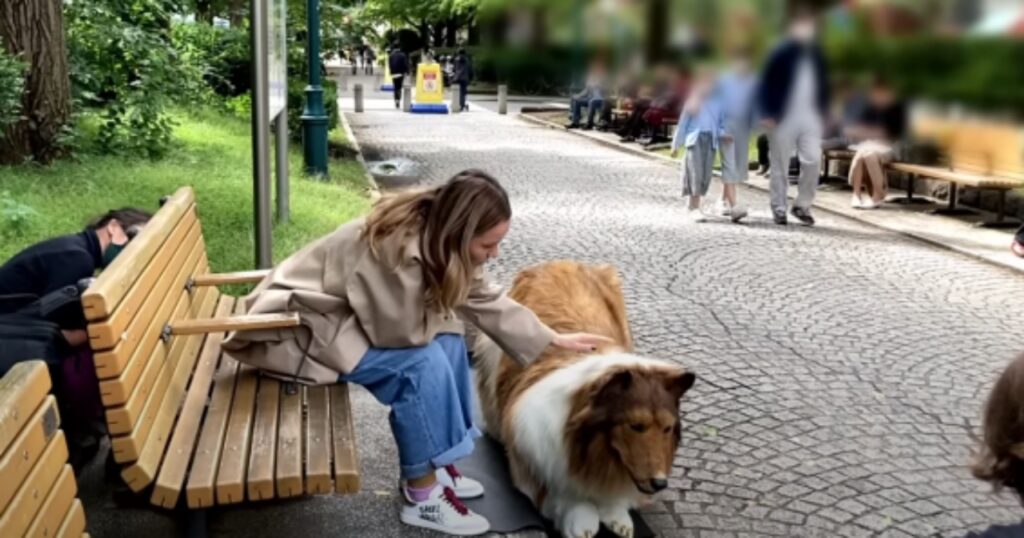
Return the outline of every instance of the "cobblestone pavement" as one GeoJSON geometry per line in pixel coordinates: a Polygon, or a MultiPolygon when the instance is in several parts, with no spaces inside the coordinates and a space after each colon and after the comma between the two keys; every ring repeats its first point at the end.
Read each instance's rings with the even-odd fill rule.
{"type": "Polygon", "coordinates": [[[381,111],[347,116],[370,160],[403,155],[422,163],[426,181],[440,181],[467,167],[479,167],[499,177],[511,192],[515,218],[494,273],[505,282],[524,265],[557,258],[613,263],[620,268],[639,350],[696,369],[700,379],[684,406],[685,433],[668,490],[647,511],[646,519],[664,536],[962,536],[966,530],[1020,520],[1021,508],[1011,496],[994,496],[965,469],[983,398],[996,373],[1024,344],[1019,329],[1024,312],[1024,279],[1007,271],[819,211],[817,228],[775,227],[768,217],[766,195],[746,189],[740,195],[756,211],[746,226],[720,222],[684,223],[676,170],[562,133],[484,111],[446,117],[409,115],[381,111]]]}

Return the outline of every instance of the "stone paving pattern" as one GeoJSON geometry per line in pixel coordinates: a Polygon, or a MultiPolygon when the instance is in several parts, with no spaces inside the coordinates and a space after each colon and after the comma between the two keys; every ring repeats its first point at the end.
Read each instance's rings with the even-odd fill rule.
{"type": "Polygon", "coordinates": [[[1013,273],[818,210],[818,227],[778,227],[770,222],[765,194],[747,189],[740,194],[754,211],[747,225],[724,222],[685,223],[677,170],[561,132],[481,111],[443,118],[378,112],[347,116],[370,161],[399,155],[421,162],[427,182],[442,181],[461,169],[477,166],[497,176],[511,193],[515,217],[494,272],[505,283],[522,267],[545,260],[563,258],[612,263],[621,269],[638,350],[694,368],[700,379],[683,406],[685,431],[668,490],[646,509],[646,520],[664,536],[962,536],[965,531],[1020,520],[1020,505],[1009,495],[995,496],[965,470],[986,390],[1002,366],[1024,346],[1018,329],[1024,310],[1024,280],[1013,273]]]}

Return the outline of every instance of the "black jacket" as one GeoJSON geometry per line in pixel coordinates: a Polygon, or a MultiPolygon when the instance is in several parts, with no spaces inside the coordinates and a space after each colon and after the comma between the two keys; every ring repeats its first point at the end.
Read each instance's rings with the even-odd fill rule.
{"type": "Polygon", "coordinates": [[[28,247],[0,266],[0,295],[15,294],[29,294],[41,296],[65,286],[77,284],[80,279],[91,277],[102,264],[102,253],[96,231],[86,230],[77,234],[63,236],[44,241],[28,247]]]}
{"type": "Polygon", "coordinates": [[[774,49],[765,64],[758,87],[758,105],[760,117],[781,122],[786,115],[787,102],[796,77],[797,68],[804,55],[809,54],[814,68],[818,110],[823,118],[827,117],[830,95],[829,79],[826,64],[822,50],[817,44],[806,45],[791,39],[787,39],[774,49]]]}
{"type": "Polygon", "coordinates": [[[409,74],[409,60],[407,55],[399,49],[395,49],[389,56],[389,68],[391,76],[401,76],[409,74]]]}
{"type": "Polygon", "coordinates": [[[454,82],[461,83],[469,83],[473,77],[472,62],[468,56],[464,54],[456,55],[454,62],[454,82]]]}

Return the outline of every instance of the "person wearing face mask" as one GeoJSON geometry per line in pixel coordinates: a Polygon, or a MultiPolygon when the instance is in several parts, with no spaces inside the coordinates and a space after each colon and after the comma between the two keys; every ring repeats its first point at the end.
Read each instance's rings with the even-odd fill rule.
{"type": "MultiPolygon", "coordinates": [[[[0,267],[0,295],[26,294],[41,297],[66,286],[75,285],[109,265],[152,216],[148,213],[136,208],[128,207],[109,211],[89,224],[82,232],[50,239],[30,246],[17,254],[0,267]]],[[[64,336],[70,346],[77,347],[86,343],[88,338],[85,329],[84,317],[79,320],[69,320],[66,327],[62,327],[64,336]]]]}
{"type": "Polygon", "coordinates": [[[757,96],[759,113],[769,141],[771,207],[775,223],[781,225],[787,224],[787,166],[791,153],[796,149],[800,164],[798,195],[790,213],[808,227],[814,224],[811,209],[817,185],[820,165],[821,141],[829,98],[829,80],[823,52],[815,40],[816,17],[812,8],[800,5],[794,8],[788,35],[769,56],[762,73],[757,96]]]}
{"type": "Polygon", "coordinates": [[[394,194],[381,200],[368,215],[345,224],[280,263],[245,300],[248,314],[297,312],[302,324],[293,330],[261,330],[231,333],[222,346],[225,354],[275,377],[306,384],[356,383],[365,387],[383,404],[391,407],[390,425],[398,447],[403,504],[399,516],[402,523],[455,535],[478,535],[489,531],[489,521],[465,507],[461,499],[482,496],[483,485],[460,474],[454,464],[471,453],[480,431],[473,425],[471,379],[462,321],[470,323],[499,343],[509,355],[523,364],[531,361],[550,345],[585,353],[608,340],[591,334],[558,334],[487,279],[482,266],[499,254],[499,246],[509,229],[512,214],[508,194],[495,178],[479,170],[465,170],[439,186],[394,194]]]}

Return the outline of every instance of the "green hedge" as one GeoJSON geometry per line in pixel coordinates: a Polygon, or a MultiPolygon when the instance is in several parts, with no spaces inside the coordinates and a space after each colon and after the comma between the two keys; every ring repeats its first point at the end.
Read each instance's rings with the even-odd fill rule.
{"type": "Polygon", "coordinates": [[[959,103],[976,110],[998,112],[1011,112],[1024,118],[1024,41],[993,38],[960,38],[931,36],[880,40],[845,40],[829,42],[827,50],[833,72],[851,74],[881,74],[891,81],[895,88],[906,96],[931,100],[940,103],[959,103]]]}
{"type": "Polygon", "coordinates": [[[0,46],[0,137],[3,137],[3,131],[7,126],[16,122],[20,114],[27,65],[18,58],[8,54],[0,46]]]}

